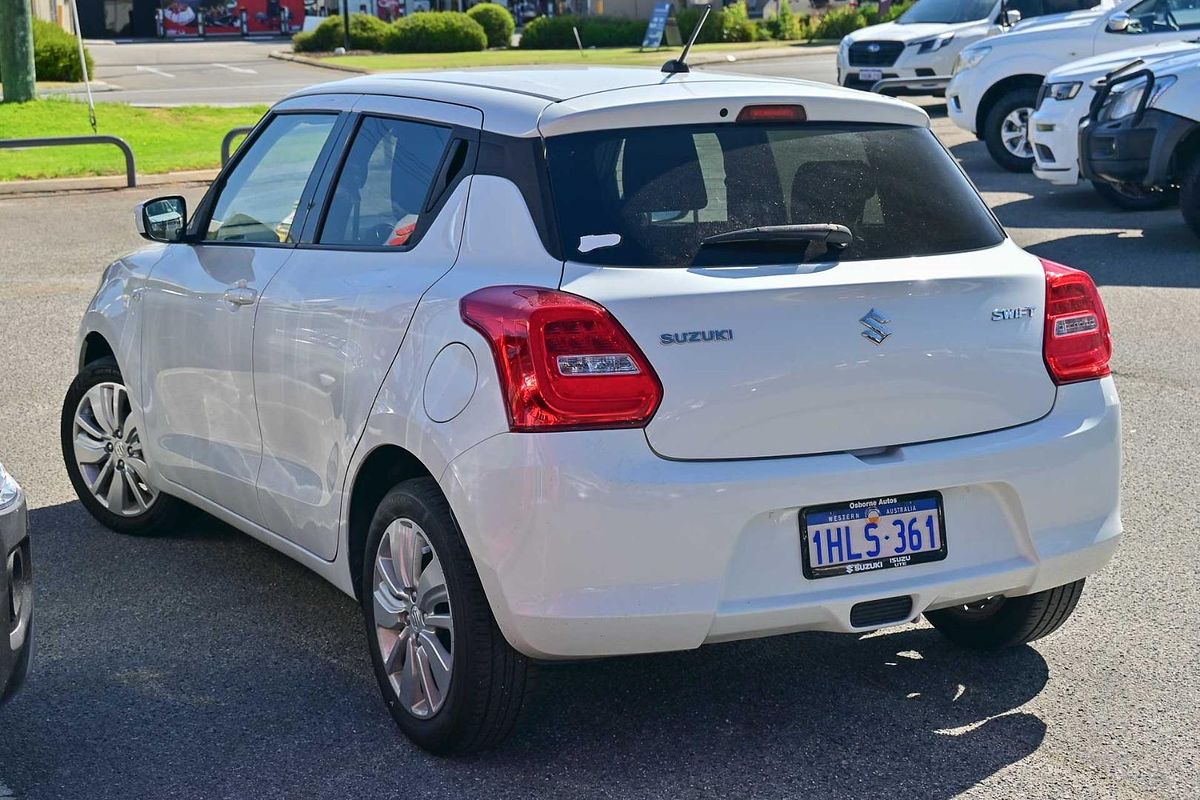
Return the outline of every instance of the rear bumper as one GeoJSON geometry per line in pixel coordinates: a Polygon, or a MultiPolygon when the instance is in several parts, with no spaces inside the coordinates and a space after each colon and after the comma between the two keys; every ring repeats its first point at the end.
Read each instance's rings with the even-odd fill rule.
{"type": "Polygon", "coordinates": [[[1084,177],[1114,183],[1127,183],[1150,187],[1170,186],[1177,177],[1172,174],[1173,157],[1178,143],[1197,126],[1196,121],[1155,109],[1148,109],[1140,119],[1135,116],[1097,124],[1087,119],[1079,127],[1078,139],[1081,172],[1084,177]]]}
{"type": "Polygon", "coordinates": [[[32,584],[32,562],[25,500],[22,494],[15,504],[0,512],[0,629],[0,704],[10,698],[20,689],[29,671],[33,651],[32,584]],[[13,608],[19,609],[14,619],[13,608]]]}
{"type": "Polygon", "coordinates": [[[1119,404],[1112,378],[1061,387],[1053,412],[1042,419],[1010,430],[894,449],[883,455],[861,458],[848,454],[733,461],[669,461],[652,454],[641,430],[540,434],[499,434],[454,459],[441,481],[472,552],[499,626],[513,646],[532,657],[584,657],[689,649],[711,642],[808,630],[856,632],[882,625],[855,626],[849,619],[854,604],[903,595],[912,599],[910,619],[925,611],[997,594],[1022,595],[1068,583],[1096,572],[1111,558],[1119,539],[1119,404]],[[944,497],[947,559],[896,569],[811,580],[802,577],[798,517],[802,506],[937,489],[944,497]]]}

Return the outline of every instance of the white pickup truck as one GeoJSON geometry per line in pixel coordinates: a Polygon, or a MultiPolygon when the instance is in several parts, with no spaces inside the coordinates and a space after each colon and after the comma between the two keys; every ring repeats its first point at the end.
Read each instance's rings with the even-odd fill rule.
{"type": "Polygon", "coordinates": [[[1097,5],[1101,0],[920,0],[896,20],[856,30],[841,39],[838,56],[838,82],[846,87],[881,91],[890,94],[929,94],[943,91],[950,80],[952,67],[959,52],[969,44],[1004,31],[1021,20],[1087,9],[1097,5]]]}
{"type": "MultiPolygon", "coordinates": [[[[1028,132],[1035,156],[1034,175],[1055,185],[1072,186],[1079,182],[1079,123],[1087,116],[1098,85],[1107,77],[1126,72],[1146,68],[1160,59],[1184,53],[1200,53],[1200,39],[1187,42],[1168,42],[1101,55],[1069,63],[1050,72],[1046,77],[1038,96],[1037,109],[1030,119],[1028,132]]],[[[1122,209],[1144,211],[1173,203],[1175,193],[1129,183],[1115,184],[1097,180],[1093,185],[1104,199],[1122,209]]]]}
{"type": "Polygon", "coordinates": [[[1134,47],[1195,38],[1200,32],[1200,0],[1124,0],[1114,6],[1026,28],[1020,25],[1002,36],[990,37],[966,47],[959,55],[952,79],[946,90],[948,111],[953,122],[984,140],[994,161],[1010,171],[1030,171],[1034,164],[1033,147],[1027,133],[1027,123],[1036,106],[1038,91],[1046,75],[1057,67],[1079,59],[1134,47]]]}

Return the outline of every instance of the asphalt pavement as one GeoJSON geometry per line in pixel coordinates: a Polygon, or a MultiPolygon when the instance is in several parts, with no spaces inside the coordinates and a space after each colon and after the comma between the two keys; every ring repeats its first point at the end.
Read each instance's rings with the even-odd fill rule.
{"type": "MultiPolygon", "coordinates": [[[[107,260],[139,245],[130,209],[146,192],[137,190],[0,200],[0,338],[6,363],[0,387],[0,458],[27,488],[33,513],[38,653],[27,691],[0,712],[0,790],[22,798],[669,798],[713,797],[810,798],[1195,798],[1200,795],[1200,599],[1193,520],[1200,505],[1200,350],[1192,322],[1200,295],[1200,246],[1175,209],[1142,213],[1113,212],[1087,187],[1060,189],[995,168],[981,145],[950,126],[938,102],[928,101],[936,128],[1015,239],[1034,253],[1093,272],[1114,325],[1116,378],[1124,406],[1124,542],[1113,564],[1089,582],[1074,618],[1049,639],[996,656],[975,656],[950,647],[924,623],[866,635],[806,634],[706,647],[694,652],[548,666],[515,736],[496,752],[461,760],[434,759],[413,748],[392,726],[372,676],[355,603],[285,557],[205,516],[174,536],[152,539],[123,538],[97,526],[74,499],[60,460],[57,429],[61,397],[75,369],[74,331],[107,260]]],[[[832,66],[802,59],[728,65],[737,70],[827,70],[832,66]]],[[[203,187],[180,188],[194,202],[203,187]]]]}

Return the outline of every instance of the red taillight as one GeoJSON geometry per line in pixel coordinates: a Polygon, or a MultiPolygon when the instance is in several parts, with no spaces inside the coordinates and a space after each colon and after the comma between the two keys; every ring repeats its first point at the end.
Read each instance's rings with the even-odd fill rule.
{"type": "Polygon", "coordinates": [[[637,427],[647,424],[662,399],[662,387],[655,372],[631,337],[605,308],[589,300],[559,291],[525,286],[499,286],[478,290],[460,300],[462,320],[485,335],[493,351],[512,431],[537,431],[594,428],[637,427]]]}
{"type": "Polygon", "coordinates": [[[1046,278],[1046,299],[1044,345],[1044,357],[1051,376],[1058,385],[1092,379],[1110,374],[1109,362],[1112,350],[1109,323],[1096,286],[1087,273],[1041,258],[1046,278]]]}
{"type": "Polygon", "coordinates": [[[753,122],[802,122],[806,120],[806,109],[801,105],[787,104],[785,105],[756,105],[746,106],[739,112],[736,121],[740,123],[753,122]]]}

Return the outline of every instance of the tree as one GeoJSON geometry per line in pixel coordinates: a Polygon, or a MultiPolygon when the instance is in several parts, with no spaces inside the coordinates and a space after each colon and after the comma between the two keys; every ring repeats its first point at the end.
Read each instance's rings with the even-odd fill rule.
{"type": "Polygon", "coordinates": [[[36,98],[32,20],[30,0],[0,0],[0,80],[3,86],[4,102],[27,102],[36,98]]]}

